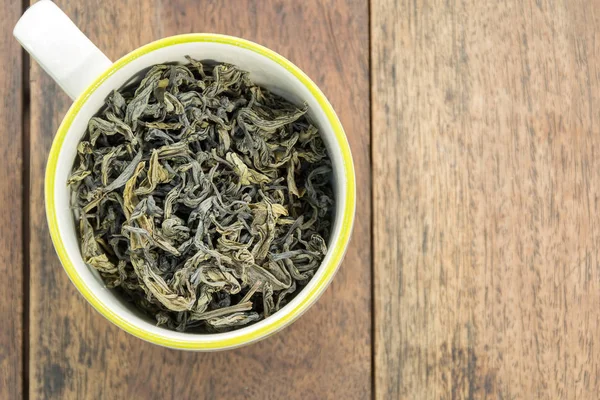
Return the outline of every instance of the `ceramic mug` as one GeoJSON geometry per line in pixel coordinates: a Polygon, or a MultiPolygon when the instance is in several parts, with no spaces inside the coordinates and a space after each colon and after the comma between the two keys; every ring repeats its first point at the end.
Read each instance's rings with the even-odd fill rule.
{"type": "Polygon", "coordinates": [[[354,219],[356,197],[354,169],[349,145],[340,122],[328,100],[314,83],[297,67],[279,54],[252,42],[234,37],[215,34],[189,34],[165,38],[139,48],[113,63],[89,40],[55,4],[48,0],[42,0],[29,8],[18,22],[13,32],[18,41],[74,101],[61,124],[54,139],[47,164],[45,180],[46,213],[53,243],[60,260],[71,281],[94,308],[116,325],[141,339],[172,348],[195,350],[218,350],[237,347],[262,339],[290,324],[314,303],[331,281],[342,260],[349,241],[354,219]],[[70,190],[66,183],[75,160],[77,145],[86,131],[88,120],[96,114],[111,91],[121,87],[139,72],[153,65],[168,62],[185,62],[185,55],[201,60],[207,59],[236,65],[247,71],[254,82],[295,103],[307,102],[309,109],[309,116],[319,129],[333,164],[333,179],[336,207],[328,253],[312,279],[292,301],[277,312],[265,319],[252,325],[226,333],[204,334],[177,332],[156,325],[155,321],[143,315],[108,289],[97,272],[85,264],[81,254],[74,220],[70,206],[70,190]]]}

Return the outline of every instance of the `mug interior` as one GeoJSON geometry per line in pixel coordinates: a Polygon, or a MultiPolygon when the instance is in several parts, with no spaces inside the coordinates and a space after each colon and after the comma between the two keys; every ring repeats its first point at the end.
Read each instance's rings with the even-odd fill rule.
{"type": "Polygon", "coordinates": [[[111,321],[119,320],[132,328],[127,330],[141,338],[169,346],[179,347],[176,343],[194,343],[194,349],[235,347],[260,338],[281,328],[298,316],[316,299],[328,284],[341,260],[349,238],[354,210],[354,178],[348,145],[338,120],[326,99],[308,78],[288,61],[270,51],[250,42],[218,35],[187,35],[165,39],[141,48],[120,60],[77,100],[65,118],[53,145],[48,166],[46,187],[47,196],[54,201],[46,201],[51,232],[54,224],[56,234],[52,235],[63,265],[82,294],[111,321]],[[156,325],[155,321],[140,312],[107,287],[98,273],[83,262],[76,228],[70,204],[70,189],[65,185],[75,162],[77,145],[85,133],[89,119],[97,113],[111,91],[124,85],[140,72],[156,64],[176,62],[186,64],[185,55],[203,61],[213,61],[233,64],[248,72],[252,81],[296,104],[308,103],[309,117],[318,128],[326,146],[333,165],[333,184],[335,199],[335,208],[328,253],[312,279],[285,307],[262,321],[230,332],[211,334],[177,332],[156,325]],[[312,88],[299,79],[298,73],[312,84],[312,88]],[[157,342],[156,337],[167,338],[173,342],[157,342]],[[280,320],[292,312],[296,313],[287,321],[280,320]],[[281,58],[288,65],[268,55],[281,58]],[[148,51],[142,51],[149,46],[155,46],[148,51]]]}

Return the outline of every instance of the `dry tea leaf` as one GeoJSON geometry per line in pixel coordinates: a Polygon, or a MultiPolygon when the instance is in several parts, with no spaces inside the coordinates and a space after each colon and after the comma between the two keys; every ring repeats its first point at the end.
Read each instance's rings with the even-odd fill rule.
{"type": "Polygon", "coordinates": [[[297,107],[251,82],[247,73],[232,65],[223,64],[211,65],[188,58],[189,65],[158,65],[150,68],[138,84],[111,93],[100,113],[89,121],[87,132],[78,147],[78,157],[68,182],[72,190],[72,204],[79,227],[82,255],[87,265],[97,270],[108,286],[115,289],[161,325],[181,331],[216,332],[235,329],[266,318],[285,306],[310,280],[326,255],[334,203],[331,184],[331,164],[317,128],[306,118],[307,106],[297,107]]]}

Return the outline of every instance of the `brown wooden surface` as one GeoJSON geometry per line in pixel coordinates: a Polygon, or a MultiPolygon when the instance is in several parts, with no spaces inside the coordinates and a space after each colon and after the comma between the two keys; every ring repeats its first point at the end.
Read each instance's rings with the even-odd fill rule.
{"type": "Polygon", "coordinates": [[[259,42],[284,55],[301,67],[327,94],[346,128],[354,155],[358,175],[359,203],[353,241],[343,264],[333,283],[315,306],[286,330],[260,343],[238,350],[208,354],[167,350],[132,337],[112,325],[89,306],[68,280],[53,250],[44,214],[43,183],[45,164],[53,136],[71,101],[36,64],[31,67],[31,223],[30,388],[31,399],[129,399],[133,398],[194,399],[296,398],[301,399],[334,398],[364,399],[371,397],[371,296],[369,128],[368,5],[366,1],[342,1],[326,4],[320,0],[299,1],[186,1],[56,0],[58,4],[92,40],[113,60],[150,41],[173,34],[208,31],[235,35],[259,42]]]}
{"type": "Polygon", "coordinates": [[[4,21],[16,21],[21,13],[21,4],[6,0],[0,0],[0,14],[3,22],[0,25],[0,159],[0,211],[0,399],[16,399],[21,397],[23,392],[23,300],[23,283],[24,259],[22,250],[23,246],[23,157],[22,145],[23,141],[22,92],[22,52],[20,46],[12,37],[12,24],[4,21]]]}
{"type": "Polygon", "coordinates": [[[140,341],[114,327],[90,307],[69,282],[53,251],[44,214],[43,175],[52,138],[71,101],[34,62],[27,72],[31,92],[23,85],[21,52],[10,31],[22,10],[22,4],[0,0],[3,22],[0,32],[0,89],[5,103],[0,107],[0,204],[4,210],[0,215],[0,399],[258,398],[451,399],[598,399],[600,392],[600,112],[600,1],[449,1],[341,0],[119,1],[115,0],[55,1],[112,60],[147,42],[173,34],[206,31],[238,35],[266,45],[292,60],[313,78],[333,103],[349,135],[358,174],[359,199],[353,240],[343,266],[330,287],[316,305],[291,327],[260,343],[232,351],[208,354],[168,350],[140,341]],[[373,213],[371,221],[371,162],[373,177],[373,213]]]}
{"type": "Polygon", "coordinates": [[[375,347],[376,399],[520,398],[525,399],[598,399],[600,391],[600,74],[600,1],[413,1],[373,0],[371,11],[372,45],[375,347]]]}

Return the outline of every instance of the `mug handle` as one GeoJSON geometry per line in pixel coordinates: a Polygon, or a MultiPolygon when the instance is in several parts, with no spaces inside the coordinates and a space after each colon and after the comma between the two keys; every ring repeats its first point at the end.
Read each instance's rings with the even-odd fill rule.
{"type": "Polygon", "coordinates": [[[27,9],[14,28],[13,34],[17,40],[31,56],[58,84],[74,101],[101,73],[102,73],[113,64],[76,26],[62,10],[50,0],[41,0],[27,9]]]}

